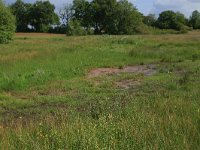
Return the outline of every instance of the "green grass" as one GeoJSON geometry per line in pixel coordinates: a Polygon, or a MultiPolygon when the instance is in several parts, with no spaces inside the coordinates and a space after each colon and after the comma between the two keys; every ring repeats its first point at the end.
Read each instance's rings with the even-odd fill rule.
{"type": "Polygon", "coordinates": [[[0,45],[0,149],[43,149],[145,149],[198,149],[200,145],[200,42],[200,31],[194,31],[186,34],[174,35],[167,34],[163,35],[108,36],[110,35],[98,36],[66,37],[62,35],[40,34],[17,34],[13,42],[4,45],[0,45]],[[135,74],[125,73],[110,75],[104,75],[92,79],[87,77],[90,70],[94,68],[102,68],[107,67],[122,68],[129,65],[141,65],[156,64],[157,73],[151,76],[145,76],[141,74],[135,74]],[[122,81],[138,81],[139,85],[126,89],[117,86],[116,83],[122,81]]]}

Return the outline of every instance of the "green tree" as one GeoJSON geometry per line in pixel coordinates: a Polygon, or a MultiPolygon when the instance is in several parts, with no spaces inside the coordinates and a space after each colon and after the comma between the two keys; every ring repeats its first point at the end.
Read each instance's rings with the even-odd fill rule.
{"type": "Polygon", "coordinates": [[[195,29],[200,29],[200,12],[196,10],[194,11],[193,11],[192,15],[189,20],[189,22],[190,26],[194,28],[195,29]]]}
{"type": "Polygon", "coordinates": [[[4,5],[2,1],[0,0],[0,43],[6,43],[10,40],[11,40],[15,31],[15,19],[14,17],[8,8],[4,5]]]}
{"type": "Polygon", "coordinates": [[[187,20],[184,15],[185,14],[179,13],[181,12],[176,12],[176,21],[181,24],[184,25],[186,25],[187,24],[187,20]]]}
{"type": "Polygon", "coordinates": [[[176,13],[172,11],[168,10],[170,11],[165,11],[160,14],[158,19],[157,22],[157,26],[161,29],[176,29],[175,20],[176,22],[176,13]]]}
{"type": "Polygon", "coordinates": [[[188,21],[185,17],[184,14],[180,13],[181,12],[176,12],[176,30],[178,30],[184,32],[186,32],[191,29],[189,27],[188,25],[188,21]]]}
{"type": "Polygon", "coordinates": [[[55,25],[59,23],[59,18],[57,14],[55,12],[55,6],[48,1],[36,1],[33,5],[30,10],[30,23],[34,28],[36,32],[48,32],[48,31],[52,25],[55,25]]]}
{"type": "Polygon", "coordinates": [[[155,14],[150,14],[146,16],[145,15],[143,20],[144,24],[145,24],[149,26],[155,26],[157,20],[155,14]]]}
{"type": "Polygon", "coordinates": [[[28,26],[30,22],[30,12],[31,4],[25,3],[21,0],[18,0],[10,6],[12,13],[15,15],[16,19],[16,31],[19,32],[23,32],[28,31],[28,26]]]}
{"type": "Polygon", "coordinates": [[[134,6],[133,4],[128,2],[128,0],[120,0],[117,5],[117,9],[116,13],[117,19],[117,34],[132,34],[144,32],[142,30],[142,28],[146,29],[144,28],[146,28],[142,22],[142,16],[134,6]],[[139,27],[143,27],[141,28],[139,27]]]}
{"type": "Polygon", "coordinates": [[[157,27],[161,29],[169,29],[182,30],[183,28],[187,28],[186,25],[186,19],[184,15],[179,12],[176,13],[172,11],[168,10],[169,11],[165,11],[160,14],[158,19],[156,23],[157,27]]]}
{"type": "Polygon", "coordinates": [[[85,29],[84,28],[83,26],[82,28],[80,21],[75,19],[74,20],[70,20],[67,26],[67,33],[66,34],[70,36],[74,35],[83,36],[81,35],[86,35],[87,34],[85,29]]]}
{"type": "Polygon", "coordinates": [[[110,26],[112,26],[115,21],[115,14],[116,10],[117,2],[116,0],[94,0],[91,2],[92,8],[93,16],[92,16],[94,24],[95,32],[96,33],[98,34],[103,32],[108,33],[109,33],[110,26]]]}
{"type": "Polygon", "coordinates": [[[142,32],[142,27],[146,28],[142,22],[142,16],[134,6],[134,5],[128,2],[128,0],[119,0],[121,1],[113,0],[94,0],[90,2],[89,2],[85,0],[74,0],[73,2],[74,16],[73,18],[79,21],[84,28],[89,29],[94,29],[96,34],[100,34],[104,33],[111,34],[134,34],[140,32],[142,32]]]}
{"type": "Polygon", "coordinates": [[[73,2],[74,18],[80,22],[82,26],[86,28],[87,29],[91,28],[93,25],[92,13],[92,9],[91,5],[88,1],[84,0],[74,0],[73,2]]]}

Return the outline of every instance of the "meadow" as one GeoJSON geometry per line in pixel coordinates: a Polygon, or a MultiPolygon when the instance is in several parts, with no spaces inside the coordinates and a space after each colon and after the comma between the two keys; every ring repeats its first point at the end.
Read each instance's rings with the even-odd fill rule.
{"type": "Polygon", "coordinates": [[[177,149],[186,149],[191,150],[199,149],[200,145],[200,31],[193,31],[186,34],[144,35],[135,35],[129,36],[125,35],[117,36],[112,35],[90,36],[78,36],[66,37],[65,35],[30,33],[17,33],[13,41],[8,44],[0,45],[0,149],[18,150],[27,149],[34,150],[61,149],[59,150],[72,149],[78,150],[85,149],[91,150],[98,149],[177,149]],[[122,71],[128,68],[132,71],[122,71]]]}

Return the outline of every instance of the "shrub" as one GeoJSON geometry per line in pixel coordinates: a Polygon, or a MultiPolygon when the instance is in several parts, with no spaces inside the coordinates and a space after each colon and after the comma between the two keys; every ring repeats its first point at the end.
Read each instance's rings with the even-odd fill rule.
{"type": "Polygon", "coordinates": [[[61,26],[51,27],[48,32],[51,33],[62,34],[66,34],[66,25],[59,25],[61,26]]]}
{"type": "Polygon", "coordinates": [[[188,33],[186,32],[193,30],[189,27],[184,25],[181,25],[179,29],[180,33],[188,33]]]}
{"type": "Polygon", "coordinates": [[[73,20],[69,21],[69,22],[67,26],[67,35],[71,36],[76,35],[80,36],[85,35],[87,34],[86,29],[85,31],[84,27],[82,27],[80,22],[77,20],[73,20]]]}
{"type": "Polygon", "coordinates": [[[150,30],[148,26],[144,24],[141,23],[141,25],[137,26],[135,30],[136,30],[136,33],[143,34],[149,34],[150,32],[150,30]]]}
{"type": "Polygon", "coordinates": [[[0,43],[8,43],[9,40],[11,40],[15,31],[15,19],[13,15],[11,13],[9,9],[5,6],[1,0],[0,1],[0,43]]]}

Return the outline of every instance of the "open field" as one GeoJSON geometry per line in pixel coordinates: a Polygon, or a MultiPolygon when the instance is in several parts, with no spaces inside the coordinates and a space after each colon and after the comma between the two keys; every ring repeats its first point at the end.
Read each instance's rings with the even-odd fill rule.
{"type": "Polygon", "coordinates": [[[200,31],[194,31],[187,34],[173,35],[146,35],[124,36],[111,36],[107,35],[99,36],[67,37],[62,35],[21,33],[15,35],[14,41],[9,44],[0,45],[0,149],[11,149],[15,150],[28,149],[79,149],[126,149],[198,149],[200,146],[200,31]]]}

